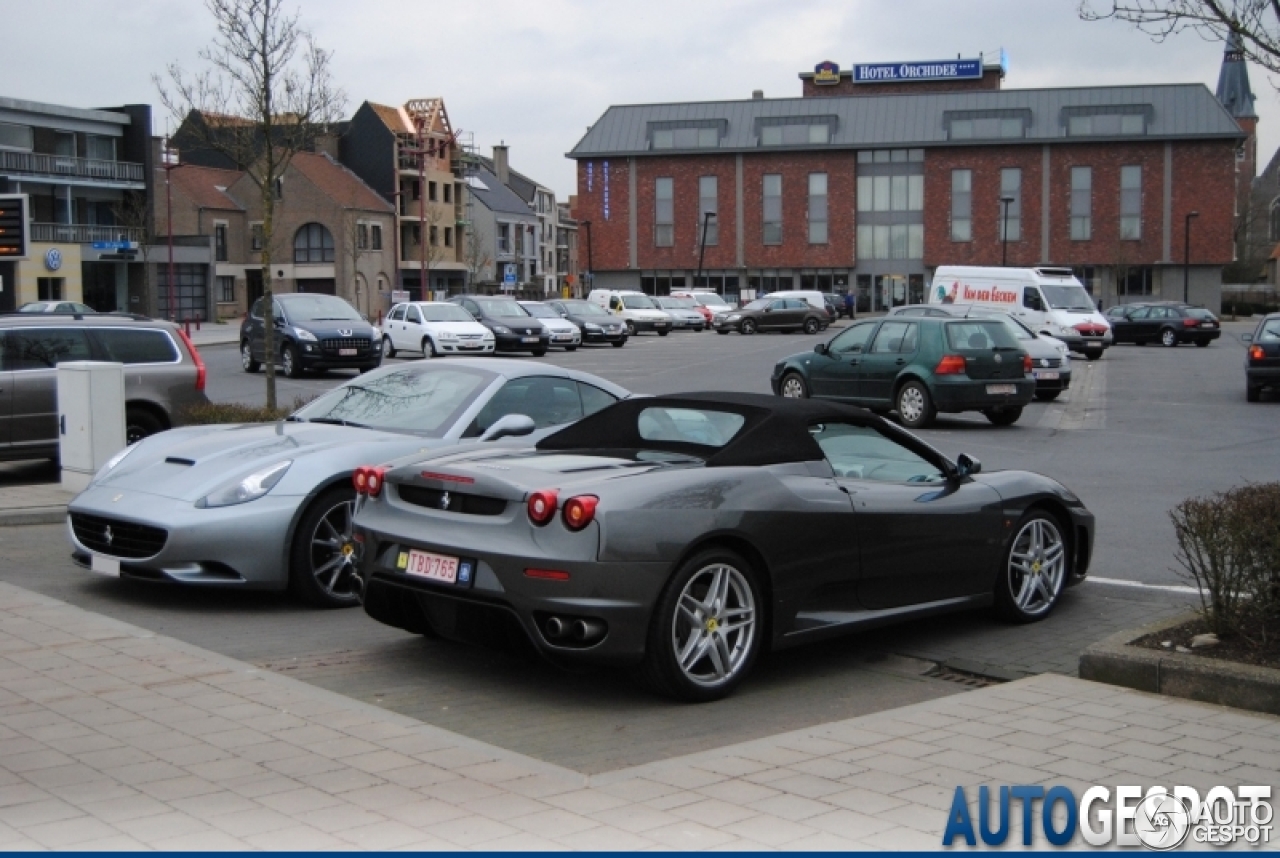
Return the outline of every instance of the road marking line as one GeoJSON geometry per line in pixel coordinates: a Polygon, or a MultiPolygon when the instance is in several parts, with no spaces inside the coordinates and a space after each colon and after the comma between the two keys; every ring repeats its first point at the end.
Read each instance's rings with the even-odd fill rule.
{"type": "Polygon", "coordinates": [[[1153,585],[1137,581],[1118,579],[1102,578],[1090,576],[1086,578],[1086,582],[1090,582],[1118,586],[1131,587],[1197,595],[1201,592],[1196,588],[1178,585],[1153,585]]]}

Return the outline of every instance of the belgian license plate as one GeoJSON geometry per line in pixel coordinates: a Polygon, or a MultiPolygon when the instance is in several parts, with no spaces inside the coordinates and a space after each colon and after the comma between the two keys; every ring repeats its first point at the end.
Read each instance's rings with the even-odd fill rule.
{"type": "Polygon", "coordinates": [[[355,356],[357,353],[357,349],[351,348],[343,348],[338,350],[339,356],[355,356]]]}
{"type": "Polygon", "coordinates": [[[524,343],[537,343],[539,338],[535,337],[525,337],[520,340],[524,343]]]}
{"type": "Polygon", "coordinates": [[[986,386],[986,391],[989,395],[1010,394],[1014,394],[1018,391],[1016,385],[1010,384],[990,384],[986,386]]]}
{"type": "Polygon", "coordinates": [[[408,574],[448,583],[456,582],[459,562],[458,558],[412,549],[399,555],[398,565],[408,574]]]}
{"type": "Polygon", "coordinates": [[[1216,326],[1212,323],[1208,322],[1204,322],[1199,325],[1203,328],[1212,328],[1216,326]]]}
{"type": "Polygon", "coordinates": [[[1059,379],[1059,372],[1055,371],[1035,371],[1034,375],[1036,379],[1043,380],[1055,380],[1059,379]]]}
{"type": "Polygon", "coordinates": [[[120,577],[120,562],[118,559],[95,554],[91,556],[90,568],[93,572],[113,577],[120,577]]]}

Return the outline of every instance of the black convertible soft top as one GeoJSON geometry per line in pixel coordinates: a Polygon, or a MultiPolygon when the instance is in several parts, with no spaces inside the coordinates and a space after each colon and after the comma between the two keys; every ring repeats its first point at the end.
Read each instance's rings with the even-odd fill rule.
{"type": "Polygon", "coordinates": [[[823,452],[809,432],[809,426],[826,421],[850,422],[866,425],[882,422],[880,418],[864,409],[821,400],[792,399],[763,394],[727,392],[695,392],[622,400],[538,441],[538,450],[590,450],[615,449],[668,451],[695,456],[704,460],[707,466],[751,466],[823,460],[823,452]],[[741,428],[724,446],[710,446],[686,442],[649,440],[641,437],[638,420],[643,410],[661,407],[724,411],[742,416],[746,420],[741,428]]]}

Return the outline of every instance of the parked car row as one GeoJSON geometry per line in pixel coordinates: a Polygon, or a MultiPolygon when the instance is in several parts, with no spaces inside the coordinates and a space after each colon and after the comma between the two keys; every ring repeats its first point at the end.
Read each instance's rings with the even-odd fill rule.
{"type": "Polygon", "coordinates": [[[1175,347],[1184,343],[1193,343],[1199,347],[1206,347],[1221,336],[1220,321],[1210,310],[1185,303],[1173,302],[1143,302],[1117,305],[1107,311],[1106,316],[1112,327],[1115,343],[1129,342],[1139,345],[1158,343],[1166,347],[1175,347]]]}

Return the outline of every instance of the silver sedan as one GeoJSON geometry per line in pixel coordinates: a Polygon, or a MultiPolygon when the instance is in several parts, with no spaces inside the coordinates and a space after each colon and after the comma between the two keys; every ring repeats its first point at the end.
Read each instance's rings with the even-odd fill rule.
{"type": "Polygon", "coordinates": [[[190,427],[163,432],[132,445],[113,458],[69,506],[68,529],[77,561],[94,571],[113,576],[222,588],[289,589],[319,607],[345,607],[359,603],[353,573],[360,547],[353,537],[351,472],[358,466],[452,445],[499,441],[502,437],[523,436],[523,443],[628,396],[628,391],[596,376],[532,361],[461,358],[456,360],[386,366],[331,390],[281,422],[190,427]]]}

